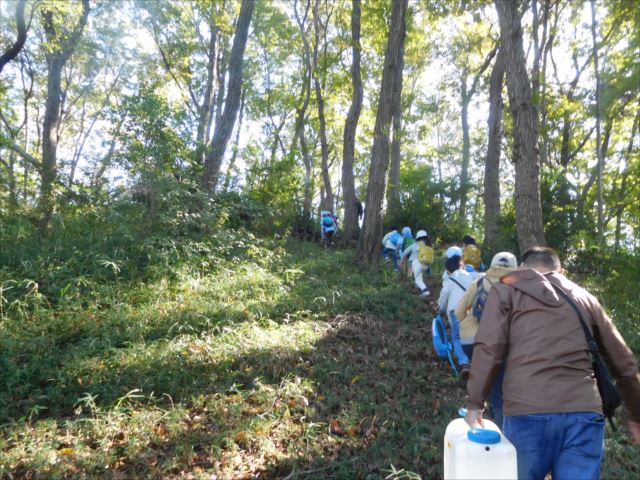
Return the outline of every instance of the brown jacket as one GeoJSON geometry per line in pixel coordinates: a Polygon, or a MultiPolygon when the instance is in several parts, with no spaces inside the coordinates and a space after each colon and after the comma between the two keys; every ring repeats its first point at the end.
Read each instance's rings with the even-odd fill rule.
{"type": "Polygon", "coordinates": [[[600,347],[601,352],[619,389],[632,420],[640,421],[640,376],[636,359],[595,297],[557,272],[543,274],[531,269],[519,269],[505,276],[492,289],[487,299],[477,334],[468,385],[468,409],[481,409],[488,394],[493,379],[501,364],[505,362],[505,375],[503,385],[504,415],[518,415],[585,411],[602,413],[601,402],[594,377],[586,339],[578,318],[571,306],[556,293],[550,282],[560,287],[575,300],[600,347]]]}

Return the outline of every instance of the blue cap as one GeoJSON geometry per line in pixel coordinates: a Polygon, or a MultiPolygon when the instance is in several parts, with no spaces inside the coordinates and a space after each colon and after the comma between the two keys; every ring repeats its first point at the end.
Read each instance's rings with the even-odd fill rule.
{"type": "Polygon", "coordinates": [[[462,249],[459,249],[461,248],[456,246],[452,246],[447,249],[446,254],[445,253],[446,258],[450,258],[454,256],[458,256],[462,257],[462,249]]]}
{"type": "Polygon", "coordinates": [[[501,437],[499,432],[493,430],[483,429],[472,429],[467,432],[468,439],[475,443],[484,444],[495,444],[500,443],[501,437]]]}
{"type": "Polygon", "coordinates": [[[402,229],[402,234],[404,238],[411,238],[412,234],[411,228],[407,226],[402,229]]]}

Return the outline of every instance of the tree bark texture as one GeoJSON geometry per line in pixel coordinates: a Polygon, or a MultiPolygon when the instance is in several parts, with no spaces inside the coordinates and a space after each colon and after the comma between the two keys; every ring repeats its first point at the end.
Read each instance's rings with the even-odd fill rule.
{"type": "Polygon", "coordinates": [[[223,187],[223,191],[226,192],[228,191],[233,175],[234,166],[237,159],[239,148],[240,135],[243,123],[244,114],[245,96],[245,91],[243,91],[241,98],[241,103],[239,113],[239,118],[232,152],[232,156],[229,163],[223,187]]]}
{"type": "Polygon", "coordinates": [[[399,187],[400,179],[401,145],[402,127],[402,95],[403,81],[404,59],[404,44],[401,49],[398,67],[396,73],[392,111],[393,113],[391,153],[388,185],[387,186],[387,211],[392,213],[396,211],[400,208],[400,191],[399,187]]]}
{"type": "Polygon", "coordinates": [[[485,208],[484,217],[484,246],[487,251],[495,251],[499,234],[498,229],[498,221],[500,214],[500,182],[499,171],[501,150],[503,102],[502,95],[505,68],[504,59],[504,49],[500,48],[490,77],[488,131],[488,141],[484,177],[484,204],[485,208]]]}
{"type": "Polygon", "coordinates": [[[16,7],[16,11],[15,16],[16,20],[17,36],[16,40],[13,45],[6,50],[0,57],[0,73],[1,73],[5,65],[17,57],[24,46],[27,36],[27,29],[24,18],[24,13],[26,2],[26,0],[18,0],[16,7]]]}
{"type": "Polygon", "coordinates": [[[363,93],[363,88],[361,76],[361,66],[360,23],[361,13],[360,0],[352,0],[351,26],[352,38],[352,55],[351,78],[353,90],[352,102],[345,123],[343,141],[342,183],[344,203],[344,228],[343,239],[347,242],[359,236],[360,230],[358,219],[357,198],[355,192],[355,186],[353,170],[355,151],[355,137],[360,114],[362,109],[363,93]]]}
{"type": "Polygon", "coordinates": [[[516,224],[519,248],[522,253],[534,245],[545,245],[540,193],[540,164],[537,147],[538,128],[537,109],[533,102],[530,82],[527,72],[523,44],[523,32],[518,11],[522,1],[496,0],[495,4],[499,19],[502,45],[505,51],[506,78],[509,101],[513,122],[513,145],[512,160],[515,165],[515,196],[516,224]]]}
{"type": "Polygon", "coordinates": [[[242,83],[243,59],[252,15],[256,0],[242,0],[240,12],[238,19],[229,62],[229,79],[224,108],[220,121],[216,123],[210,151],[207,156],[201,181],[201,186],[204,190],[213,191],[216,186],[227,145],[233,130],[240,103],[242,83]]]}
{"type": "Polygon", "coordinates": [[[54,13],[50,10],[44,10],[43,15],[43,24],[48,45],[44,52],[47,66],[47,96],[43,121],[42,140],[42,157],[40,191],[38,207],[40,213],[39,228],[40,232],[44,234],[48,230],[55,205],[55,186],[57,182],[57,149],[59,138],[61,93],[61,74],[64,66],[73,53],[79,40],[87,21],[90,9],[89,0],[83,0],[82,4],[83,10],[79,19],[73,30],[69,32],[59,32],[54,22],[54,13]]]}
{"type": "Polygon", "coordinates": [[[366,265],[372,265],[378,261],[380,248],[380,240],[382,236],[382,202],[385,192],[385,184],[389,159],[389,139],[392,116],[392,112],[396,74],[400,64],[400,57],[406,33],[406,15],[408,0],[397,0],[392,3],[392,9],[388,40],[385,55],[379,100],[376,118],[367,189],[366,204],[363,226],[363,232],[359,239],[355,260],[366,265]]]}

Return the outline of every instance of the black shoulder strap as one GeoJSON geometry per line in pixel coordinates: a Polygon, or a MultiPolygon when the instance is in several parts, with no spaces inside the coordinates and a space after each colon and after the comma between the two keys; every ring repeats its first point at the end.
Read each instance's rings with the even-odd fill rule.
{"type": "Polygon", "coordinates": [[[483,288],[484,289],[483,285],[483,281],[486,279],[492,287],[494,286],[494,282],[493,282],[485,275],[483,276],[481,276],[477,281],[477,289],[479,292],[480,288],[483,288]]]}
{"type": "Polygon", "coordinates": [[[559,295],[560,295],[566,300],[576,313],[578,316],[586,338],[588,343],[590,352],[593,354],[598,354],[599,351],[597,343],[593,337],[584,320],[582,314],[572,298],[560,287],[556,285],[549,281],[553,287],[559,295]]]}
{"type": "Polygon", "coordinates": [[[466,291],[466,288],[460,283],[457,280],[450,276],[449,279],[453,281],[455,283],[464,291],[466,291]]]}

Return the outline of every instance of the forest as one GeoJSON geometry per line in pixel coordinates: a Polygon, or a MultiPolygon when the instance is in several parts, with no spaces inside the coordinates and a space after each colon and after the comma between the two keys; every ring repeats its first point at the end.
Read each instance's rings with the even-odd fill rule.
{"type": "MultiPolygon", "coordinates": [[[[465,391],[430,346],[434,299],[420,300],[411,280],[398,276],[381,259],[381,237],[394,226],[428,230],[438,258],[426,283],[437,294],[445,249],[472,234],[481,246],[485,264],[500,250],[520,255],[535,244],[557,249],[568,276],[597,296],[635,354],[639,357],[640,209],[640,7],[631,0],[0,0],[0,478],[336,478],[441,479],[443,430],[464,402],[465,391]],[[335,249],[320,246],[320,212],[333,211],[339,221],[335,249]]],[[[639,451],[623,428],[607,429],[603,479],[640,477],[639,451]]]]}

